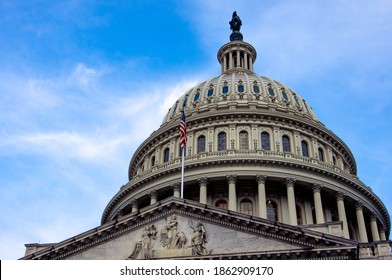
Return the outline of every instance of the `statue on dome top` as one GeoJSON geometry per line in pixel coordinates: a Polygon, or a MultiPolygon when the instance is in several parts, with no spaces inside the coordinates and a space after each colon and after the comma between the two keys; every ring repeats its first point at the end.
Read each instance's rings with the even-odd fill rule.
{"type": "Polygon", "coordinates": [[[240,18],[237,14],[236,11],[234,11],[232,16],[232,20],[229,22],[230,26],[230,28],[233,32],[240,31],[240,30],[242,23],[240,18]]]}
{"type": "Polygon", "coordinates": [[[242,41],[243,39],[243,37],[240,31],[242,23],[240,18],[234,10],[231,21],[229,22],[230,26],[231,31],[232,29],[232,33],[230,36],[230,41],[238,41],[238,40],[242,41]]]}

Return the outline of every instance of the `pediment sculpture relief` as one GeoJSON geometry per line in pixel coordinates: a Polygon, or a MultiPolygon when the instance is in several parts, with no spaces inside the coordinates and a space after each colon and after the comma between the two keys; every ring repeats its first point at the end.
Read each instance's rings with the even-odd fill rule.
{"type": "Polygon", "coordinates": [[[132,253],[127,259],[150,259],[154,257],[154,251],[153,249],[156,243],[157,236],[160,237],[161,250],[155,250],[155,252],[163,250],[172,251],[177,249],[180,256],[185,252],[191,253],[193,255],[207,255],[212,253],[212,250],[208,250],[206,247],[206,231],[202,223],[199,221],[194,225],[192,221],[188,220],[189,227],[194,232],[187,235],[181,229],[177,216],[173,213],[169,218],[165,218],[166,224],[161,228],[159,236],[158,231],[155,225],[150,225],[145,227],[140,240],[135,245],[135,247],[132,253]]]}

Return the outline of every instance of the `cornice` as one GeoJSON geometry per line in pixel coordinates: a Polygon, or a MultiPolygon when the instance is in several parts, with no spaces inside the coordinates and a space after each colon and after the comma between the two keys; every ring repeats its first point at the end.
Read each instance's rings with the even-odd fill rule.
{"type": "Polygon", "coordinates": [[[51,247],[21,258],[25,260],[29,259],[48,260],[64,259],[76,253],[81,252],[87,249],[146,225],[159,219],[164,219],[165,217],[174,213],[203,221],[212,223],[226,227],[271,238],[310,249],[323,248],[333,246],[356,246],[357,242],[350,240],[305,229],[297,226],[293,226],[247,215],[199,203],[194,201],[181,199],[172,197],[168,199],[161,201],[136,213],[129,214],[109,223],[96,228],[56,244],[51,247]]]}
{"type": "MultiPolygon", "coordinates": [[[[276,157],[271,158],[256,154],[244,153],[235,157],[227,156],[227,152],[212,153],[217,155],[213,157],[206,157],[203,159],[193,161],[185,159],[185,167],[187,170],[196,169],[212,166],[224,167],[226,165],[240,164],[241,165],[245,164],[258,166],[263,165],[277,166],[288,169],[292,168],[326,177],[344,183],[368,198],[379,210],[385,222],[388,229],[390,228],[390,218],[385,206],[381,200],[367,187],[359,181],[357,177],[334,171],[311,163],[311,159],[309,163],[302,161],[276,157]]],[[[134,191],[155,180],[170,174],[180,174],[180,162],[176,163],[166,164],[164,169],[159,169],[159,172],[155,172],[149,173],[144,176],[137,178],[122,188],[110,201],[107,205],[103,213],[101,223],[107,223],[110,214],[115,207],[121,200],[129,195],[134,191]]]]}

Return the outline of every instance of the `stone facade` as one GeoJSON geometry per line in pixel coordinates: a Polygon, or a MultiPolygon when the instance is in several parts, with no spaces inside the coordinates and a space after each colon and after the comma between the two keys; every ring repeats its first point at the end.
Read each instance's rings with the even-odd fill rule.
{"type": "Polygon", "coordinates": [[[357,169],[354,156],[344,142],[321,122],[306,101],[294,91],[280,82],[254,73],[253,68],[257,54],[252,45],[242,41],[243,35],[237,32],[230,42],[221,47],[217,56],[222,73],[191,88],[173,104],[158,130],[154,131],[134,153],[129,166],[129,180],[110,200],[103,212],[100,227],[59,243],[46,245],[28,244],[25,259],[123,259],[194,258],[328,259],[390,258],[390,220],[389,213],[379,197],[357,177],[357,169]],[[186,112],[188,135],[185,159],[184,193],[180,189],[181,163],[179,128],[182,111],[186,112]]]}

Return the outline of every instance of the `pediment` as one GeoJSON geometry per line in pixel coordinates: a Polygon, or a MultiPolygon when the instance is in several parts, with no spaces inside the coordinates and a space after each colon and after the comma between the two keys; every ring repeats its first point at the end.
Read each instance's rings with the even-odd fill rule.
{"type": "Polygon", "coordinates": [[[171,198],[144,209],[140,212],[125,216],[84,233],[56,244],[49,248],[28,256],[22,259],[170,259],[191,259],[200,258],[207,259],[244,258],[274,259],[287,258],[307,258],[311,256],[330,255],[332,251],[338,250],[340,255],[350,256],[355,253],[356,243],[350,240],[332,236],[309,230],[225,210],[191,201],[175,198],[171,198]]]}

